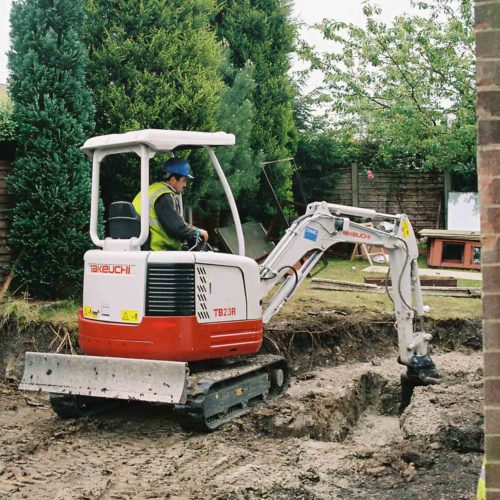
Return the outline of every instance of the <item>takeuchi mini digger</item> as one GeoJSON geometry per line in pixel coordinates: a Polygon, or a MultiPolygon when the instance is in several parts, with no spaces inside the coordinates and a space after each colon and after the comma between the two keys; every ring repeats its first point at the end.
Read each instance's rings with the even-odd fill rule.
{"type": "Polygon", "coordinates": [[[261,353],[263,327],[292,295],[329,247],[339,242],[366,243],[382,246],[388,250],[399,346],[399,362],[407,367],[406,388],[439,381],[435,367],[427,351],[431,336],[424,331],[422,298],[417,265],[418,250],[414,232],[406,214],[390,215],[367,209],[317,202],[309,204],[305,214],[297,218],[261,265],[246,256],[242,227],[233,195],[213,148],[234,145],[235,136],[222,132],[212,133],[158,130],[142,130],[128,133],[95,137],[87,140],[82,149],[93,160],[90,235],[96,248],[85,253],[83,306],[79,313],[79,343],[84,355],[72,355],[27,352],[21,389],[49,392],[53,410],[62,417],[74,417],[92,412],[115,400],[138,400],[173,405],[179,413],[179,421],[184,428],[212,430],[229,420],[250,410],[254,405],[284,393],[289,385],[289,369],[283,356],[261,353]],[[157,154],[186,148],[203,148],[207,153],[225,191],[233,217],[239,249],[237,255],[207,251],[151,251],[141,250],[149,235],[149,160],[157,154]],[[97,230],[101,162],[108,155],[135,153],[140,159],[141,195],[141,218],[129,203],[119,201],[110,206],[110,236],[100,240],[97,230]],[[352,217],[374,221],[373,228],[354,222],[352,217]],[[276,285],[277,289],[263,310],[263,301],[276,285]]]}

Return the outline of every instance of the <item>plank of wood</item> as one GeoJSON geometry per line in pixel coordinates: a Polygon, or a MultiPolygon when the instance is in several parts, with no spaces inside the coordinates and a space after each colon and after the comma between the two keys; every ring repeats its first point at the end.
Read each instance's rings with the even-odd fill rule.
{"type": "Polygon", "coordinates": [[[352,282],[345,282],[339,281],[332,283],[331,280],[322,280],[314,278],[312,280],[312,284],[313,288],[320,289],[324,289],[340,291],[353,291],[378,292],[380,287],[376,285],[371,285],[362,283],[352,282]]]}
{"type": "MultiPolygon", "coordinates": [[[[452,277],[420,277],[421,286],[425,286],[432,287],[430,286],[451,287],[457,287],[457,279],[452,277]]],[[[364,277],[364,282],[370,284],[374,284],[380,286],[385,286],[385,277],[364,277]]],[[[392,284],[391,278],[388,278],[388,285],[391,286],[392,284]]]]}
{"type": "MultiPolygon", "coordinates": [[[[336,291],[364,292],[375,293],[386,293],[385,286],[380,286],[363,283],[314,278],[311,281],[314,289],[320,289],[336,291]]],[[[435,295],[462,298],[481,298],[481,288],[453,287],[430,286],[422,286],[422,295],[435,295]]],[[[389,287],[389,291],[392,292],[392,287],[389,287]]]]}
{"type": "Polygon", "coordinates": [[[421,237],[435,238],[438,239],[458,239],[462,240],[473,241],[480,240],[480,232],[476,231],[445,230],[443,229],[424,229],[418,232],[421,237]]]}
{"type": "Polygon", "coordinates": [[[352,205],[355,206],[359,206],[359,189],[358,178],[359,180],[358,171],[358,167],[357,163],[353,163],[351,167],[351,172],[352,194],[352,205]]]}
{"type": "MultiPolygon", "coordinates": [[[[452,270],[446,269],[419,268],[419,277],[426,276],[431,277],[438,276],[442,276],[453,277],[458,279],[473,280],[482,280],[482,274],[481,272],[458,269],[452,270]]],[[[361,270],[364,273],[375,273],[379,275],[387,273],[389,267],[385,266],[370,266],[361,270]]]]}

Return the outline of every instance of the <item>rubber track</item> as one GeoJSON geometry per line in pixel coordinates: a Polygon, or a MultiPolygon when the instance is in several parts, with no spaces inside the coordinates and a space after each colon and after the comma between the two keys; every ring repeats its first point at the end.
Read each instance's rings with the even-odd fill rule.
{"type": "Polygon", "coordinates": [[[191,375],[188,391],[188,399],[187,404],[177,408],[180,413],[179,424],[186,430],[192,430],[204,432],[215,430],[224,423],[249,412],[260,402],[273,399],[285,392],[289,384],[289,377],[288,366],[285,360],[280,356],[268,354],[261,354],[244,358],[237,364],[215,370],[206,371],[191,375]],[[268,377],[269,384],[266,391],[260,394],[260,398],[253,398],[249,402],[242,397],[240,403],[232,407],[222,409],[217,415],[209,417],[204,413],[207,396],[215,394],[220,390],[224,390],[234,384],[235,388],[251,381],[261,373],[268,373],[275,368],[283,369],[284,376],[284,382],[281,387],[273,386],[271,381],[272,377],[268,377]]]}

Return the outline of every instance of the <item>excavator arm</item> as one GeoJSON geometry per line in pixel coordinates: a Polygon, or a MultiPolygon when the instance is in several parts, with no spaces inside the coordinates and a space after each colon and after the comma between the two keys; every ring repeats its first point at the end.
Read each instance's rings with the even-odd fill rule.
{"type": "Polygon", "coordinates": [[[415,235],[408,217],[404,214],[390,215],[362,208],[331,204],[324,202],[317,202],[308,205],[306,213],[295,221],[261,266],[260,271],[262,297],[264,298],[277,283],[281,282],[279,289],[270,300],[263,314],[263,320],[266,324],[272,317],[294,293],[328,248],[339,242],[379,245],[388,250],[393,293],[391,298],[394,304],[399,348],[399,362],[408,367],[407,376],[413,385],[437,383],[439,378],[432,360],[428,354],[428,344],[432,337],[424,331],[424,309],[417,264],[418,250],[415,235]],[[352,221],[350,217],[361,217],[375,222],[373,228],[352,221]],[[302,265],[297,270],[296,263],[302,260],[302,265]],[[418,324],[418,330],[414,329],[414,323],[418,324]]]}

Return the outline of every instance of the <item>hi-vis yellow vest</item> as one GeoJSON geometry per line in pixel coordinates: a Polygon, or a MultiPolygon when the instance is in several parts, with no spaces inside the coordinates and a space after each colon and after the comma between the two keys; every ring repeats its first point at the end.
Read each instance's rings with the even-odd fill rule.
{"type": "MultiPolygon", "coordinates": [[[[170,236],[165,232],[161,226],[154,208],[156,200],[162,195],[167,194],[175,197],[177,192],[165,182],[156,182],[149,186],[149,225],[151,233],[150,249],[155,251],[164,250],[181,250],[181,243],[170,236]]],[[[138,214],[141,215],[141,193],[139,192],[133,200],[133,205],[138,214]]],[[[175,198],[174,200],[174,208],[175,206],[175,198]]]]}
{"type": "Polygon", "coordinates": [[[483,460],[480,477],[478,484],[477,491],[477,500],[486,500],[486,489],[485,478],[486,460],[483,460]]]}

